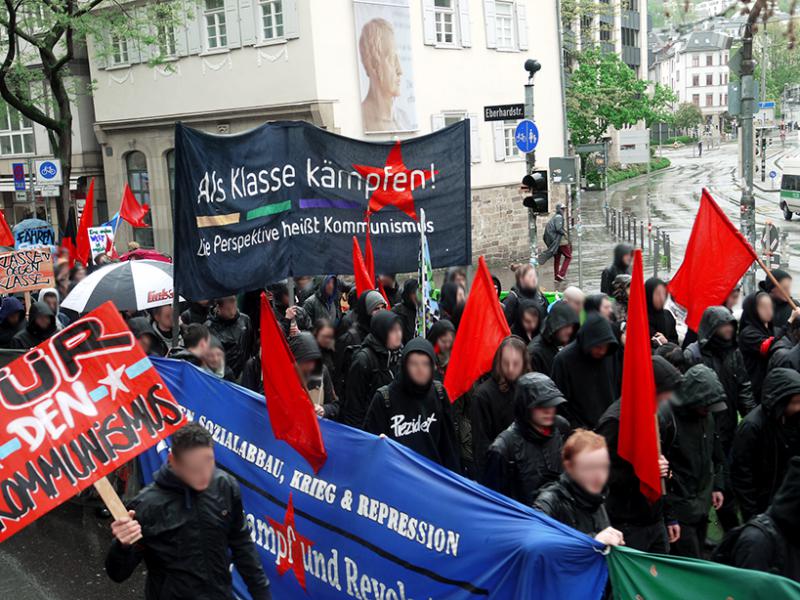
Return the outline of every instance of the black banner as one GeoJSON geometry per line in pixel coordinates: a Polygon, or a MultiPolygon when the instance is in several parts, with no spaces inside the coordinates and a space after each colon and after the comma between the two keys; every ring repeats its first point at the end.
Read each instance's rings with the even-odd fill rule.
{"type": "Polygon", "coordinates": [[[434,133],[401,142],[370,143],[346,138],[323,130],[305,122],[275,122],[238,135],[218,136],[177,124],[174,225],[175,279],[177,291],[188,300],[201,300],[256,289],[289,276],[352,273],[352,235],[356,235],[363,244],[369,215],[377,272],[408,272],[418,270],[419,210],[425,209],[427,238],[434,268],[471,263],[470,171],[469,124],[463,121],[434,133]]]}

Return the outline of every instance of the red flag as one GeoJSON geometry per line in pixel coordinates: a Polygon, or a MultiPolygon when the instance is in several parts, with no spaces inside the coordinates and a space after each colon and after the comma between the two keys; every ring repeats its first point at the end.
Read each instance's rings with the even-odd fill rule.
{"type": "Polygon", "coordinates": [[[357,238],[353,235],[353,251],[352,249],[354,270],[357,292],[359,297],[363,292],[374,289],[374,278],[370,278],[357,238]]]}
{"type": "Polygon", "coordinates": [[[375,282],[375,269],[373,249],[371,240],[370,221],[370,217],[368,213],[366,217],[367,228],[366,232],[365,251],[364,260],[367,272],[371,281],[375,282]]]}
{"type": "Polygon", "coordinates": [[[495,352],[503,340],[511,334],[504,315],[489,271],[482,256],[479,259],[477,272],[457,331],[445,377],[444,385],[452,402],[469,390],[478,377],[490,370],[495,352]]]}
{"type": "Polygon", "coordinates": [[[652,503],[661,497],[661,483],[659,467],[659,435],[656,425],[656,392],[653,370],[641,250],[637,249],[634,254],[627,319],[618,446],[618,455],[631,464],[639,480],[641,493],[652,503]]]}
{"type": "Polygon", "coordinates": [[[140,205],[128,184],[126,184],[118,217],[135,227],[148,227],[148,225],[144,220],[150,209],[148,204],[140,205]]]}
{"type": "Polygon", "coordinates": [[[673,299],[687,310],[686,324],[696,332],[704,310],[708,307],[722,304],[746,271],[757,258],[756,253],[741,233],[730,221],[713,199],[707,190],[703,189],[700,206],[693,226],[683,262],[669,284],[669,290],[673,299]]]}
{"type": "Polygon", "coordinates": [[[95,181],[93,177],[90,183],[85,202],[84,208],[80,220],[76,240],[76,257],[85,267],[90,264],[91,255],[90,238],[89,240],[88,228],[93,226],[93,207],[94,185],[95,181]]]}
{"type": "Polygon", "coordinates": [[[3,211],[0,211],[0,246],[15,247],[15,240],[12,232],[5,218],[3,211]]]}
{"type": "Polygon", "coordinates": [[[106,237],[106,243],[105,252],[108,257],[113,259],[120,258],[114,246],[113,238],[109,234],[106,237]]]}
{"type": "Polygon", "coordinates": [[[263,381],[270,421],[275,438],[286,442],[304,458],[317,473],[324,464],[327,456],[314,407],[300,379],[294,358],[265,294],[262,291],[260,316],[263,381]]]}

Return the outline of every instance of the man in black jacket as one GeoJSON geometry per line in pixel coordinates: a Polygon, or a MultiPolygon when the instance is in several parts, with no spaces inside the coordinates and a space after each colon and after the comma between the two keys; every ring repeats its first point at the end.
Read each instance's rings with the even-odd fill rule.
{"type": "Polygon", "coordinates": [[[222,344],[225,354],[227,367],[231,369],[235,377],[239,378],[247,360],[252,355],[253,331],[249,317],[238,310],[236,296],[218,299],[216,311],[206,324],[210,331],[222,344]]]}
{"type": "Polygon", "coordinates": [[[175,349],[168,355],[171,358],[183,360],[202,368],[206,365],[206,360],[210,347],[210,334],[208,328],[202,324],[192,323],[186,327],[183,337],[184,347],[175,349]]]}
{"type": "Polygon", "coordinates": [[[615,246],[613,254],[613,263],[604,269],[601,275],[601,284],[600,291],[605,294],[612,295],[612,285],[617,275],[626,274],[630,274],[630,267],[633,256],[633,248],[630,244],[624,243],[620,243],[615,246]]]}
{"type": "Polygon", "coordinates": [[[596,313],[588,316],[573,342],[556,355],[551,377],[567,399],[567,403],[561,406],[559,410],[568,420],[572,428],[582,427],[593,430],[604,411],[619,397],[621,381],[621,370],[616,350],[618,346],[617,339],[608,320],[596,313]]]}
{"type": "Polygon", "coordinates": [[[335,368],[336,376],[334,382],[339,397],[344,399],[345,395],[346,380],[353,356],[353,351],[364,342],[369,334],[372,315],[386,308],[386,301],[377,290],[369,290],[362,293],[355,302],[355,306],[349,318],[343,318],[342,322],[351,321],[346,329],[337,328],[338,332],[335,347],[335,368]]]}
{"type": "MultiPolygon", "coordinates": [[[[665,524],[662,499],[653,504],[640,492],[640,481],[630,463],[619,456],[617,452],[618,447],[621,405],[621,400],[617,400],[605,411],[595,430],[606,439],[611,457],[611,471],[609,481],[609,493],[606,506],[612,526],[623,532],[627,546],[646,552],[666,553],[671,542],[677,541],[680,531],[679,524],[665,524]]],[[[655,405],[668,402],[674,390],[678,388],[682,381],[681,373],[665,359],[660,356],[654,356],[652,360],[656,390],[655,405]]],[[[663,470],[668,467],[666,459],[662,456],[660,462],[663,470]]]]}
{"type": "Polygon", "coordinates": [[[306,388],[314,400],[315,411],[318,416],[336,420],[339,414],[339,402],[333,387],[333,381],[331,375],[322,362],[322,353],[316,340],[312,334],[304,331],[290,338],[288,343],[296,361],[299,373],[306,388]]]}
{"type": "Polygon", "coordinates": [[[197,423],[190,423],[172,435],[172,445],[168,462],[157,472],[154,483],[142,490],[132,502],[128,518],[116,520],[111,525],[114,539],[106,559],[106,571],[111,579],[119,583],[127,580],[143,559],[147,568],[145,600],[233,600],[230,567],[232,561],[254,600],[269,600],[271,596],[268,582],[246,523],[238,483],[228,474],[215,468],[211,434],[197,423]]]}
{"type": "Polygon", "coordinates": [[[514,397],[515,420],[507,429],[500,433],[488,449],[484,479],[485,485],[530,506],[543,486],[556,480],[562,472],[561,452],[564,440],[569,433],[569,424],[563,417],[556,415],[556,407],[566,402],[562,394],[549,377],[540,373],[526,373],[517,380],[514,397]]]}
{"type": "Polygon", "coordinates": [[[758,514],[765,511],[784,478],[790,458],[800,454],[800,372],[784,368],[776,368],[767,375],[763,385],[762,402],[740,422],[734,439],[731,462],[731,480],[745,521],[758,514]]]}
{"type": "Polygon", "coordinates": [[[43,342],[53,335],[57,330],[56,318],[55,314],[47,303],[43,302],[34,302],[29,311],[28,320],[25,328],[18,331],[12,340],[11,347],[15,349],[28,349],[36,346],[43,342]]]}
{"type": "Polygon", "coordinates": [[[401,295],[401,301],[393,305],[391,310],[398,315],[401,319],[403,330],[403,342],[404,344],[416,336],[417,300],[417,293],[419,286],[417,279],[409,279],[404,282],[401,295]]]}
{"type": "Polygon", "coordinates": [[[556,356],[561,349],[572,341],[579,326],[579,317],[571,307],[565,302],[556,302],[544,321],[540,334],[529,344],[528,349],[532,369],[552,377],[552,367],[556,356]]]}
{"type": "Polygon", "coordinates": [[[312,324],[323,318],[328,319],[336,327],[341,319],[341,308],[339,302],[339,284],[336,275],[330,274],[325,277],[322,281],[314,294],[307,298],[303,304],[303,307],[309,318],[309,320],[312,324]]]}

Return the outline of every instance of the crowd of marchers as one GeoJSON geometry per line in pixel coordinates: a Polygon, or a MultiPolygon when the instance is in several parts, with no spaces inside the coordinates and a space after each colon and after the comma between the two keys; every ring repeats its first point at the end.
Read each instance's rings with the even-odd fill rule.
{"type": "MultiPolygon", "coordinates": [[[[212,374],[263,394],[262,353],[258,328],[261,292],[265,291],[320,416],[393,439],[441,465],[543,512],[607,544],[622,544],[645,551],[714,559],[737,566],[772,572],[800,581],[800,310],[792,310],[785,298],[791,291],[792,278],[782,270],[773,271],[778,287],[769,278],[742,301],[736,288],[724,304],[707,308],[697,329],[680,338],[674,315],[667,309],[667,283],[654,277],[645,282],[661,452],[662,498],[653,504],[644,496],[632,466],[617,455],[620,420],[620,402],[632,249],[623,243],[615,248],[612,264],[602,272],[600,293],[588,295],[573,285],[551,304],[539,288],[536,270],[528,264],[515,267],[515,285],[505,294],[497,277],[492,279],[511,333],[497,348],[491,368],[465,395],[451,400],[442,384],[470,288],[465,268],[448,268],[438,292],[439,319],[422,338],[417,336],[418,281],[381,273],[375,289],[358,294],[354,286],[338,276],[302,277],[241,295],[182,305],[178,346],[173,348],[173,306],[124,316],[146,353],[189,361],[212,374]],[[725,533],[719,546],[708,539],[709,520],[716,519],[725,533]]],[[[0,306],[0,348],[29,348],[41,342],[75,318],[60,311],[59,301],[86,273],[82,267],[56,269],[58,288],[42,290],[27,315],[20,300],[7,296],[0,306]]],[[[115,524],[118,543],[136,520],[115,524]]]]}

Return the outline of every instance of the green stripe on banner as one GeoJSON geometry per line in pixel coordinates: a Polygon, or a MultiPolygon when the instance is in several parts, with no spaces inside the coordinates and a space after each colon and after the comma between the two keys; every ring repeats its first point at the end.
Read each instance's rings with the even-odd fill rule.
{"type": "Polygon", "coordinates": [[[702,560],[646,553],[622,547],[613,547],[607,558],[614,600],[629,600],[641,598],[645,600],[700,599],[771,600],[800,598],[800,584],[786,578],[763,572],[738,568],[702,560]]]}
{"type": "Polygon", "coordinates": [[[246,213],[246,220],[252,220],[261,217],[268,216],[291,210],[292,206],[291,199],[283,202],[267,205],[251,210],[246,213]]]}

